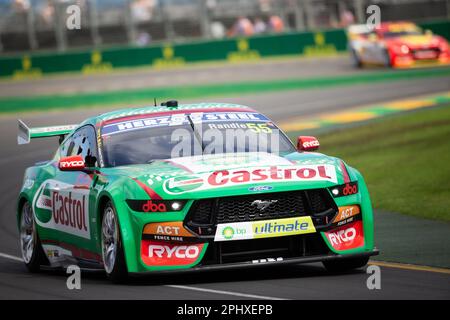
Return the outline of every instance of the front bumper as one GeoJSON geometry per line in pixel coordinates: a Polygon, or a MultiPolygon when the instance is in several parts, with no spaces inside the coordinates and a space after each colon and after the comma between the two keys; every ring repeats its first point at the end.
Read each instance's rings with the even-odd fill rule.
{"type": "Polygon", "coordinates": [[[221,245],[214,239],[214,235],[209,235],[194,233],[186,224],[186,218],[192,203],[188,203],[182,212],[172,213],[155,213],[149,214],[129,211],[120,222],[124,241],[126,261],[130,273],[142,273],[179,270],[200,270],[217,269],[233,267],[244,267],[252,264],[253,260],[268,258],[284,258],[279,263],[296,263],[322,261],[329,259],[335,259],[340,256],[347,257],[354,255],[366,254],[374,251],[373,234],[373,224],[372,207],[367,189],[362,177],[356,170],[351,173],[359,184],[359,193],[335,198],[336,206],[340,208],[352,205],[358,205],[361,211],[359,219],[350,222],[342,227],[351,227],[351,223],[357,224],[354,230],[361,235],[356,237],[351,246],[345,246],[339,245],[355,235],[344,230],[330,230],[316,227],[316,231],[311,233],[294,235],[301,241],[294,241],[294,245],[283,246],[282,239],[286,239],[291,236],[278,237],[278,236],[265,239],[223,241],[221,245]],[[155,230],[146,230],[149,224],[158,226],[164,232],[168,231],[170,235],[163,238],[155,238],[155,230]],[[184,228],[191,235],[174,234],[175,226],[178,232],[184,228]],[[280,253],[279,248],[289,248],[288,252],[280,253]],[[247,240],[256,242],[249,246],[244,245],[247,240]],[[129,227],[122,223],[129,221],[129,227]],[[312,240],[303,242],[304,238],[312,240]],[[234,243],[240,247],[235,248],[234,243]]]}
{"type": "Polygon", "coordinates": [[[305,257],[291,258],[284,259],[281,261],[271,261],[254,263],[250,261],[248,262],[232,263],[212,265],[201,265],[186,269],[178,269],[142,272],[131,272],[130,276],[137,276],[161,274],[183,272],[199,272],[221,270],[228,270],[250,268],[273,267],[297,264],[315,263],[319,262],[332,261],[356,258],[362,258],[374,256],[379,254],[379,250],[375,247],[373,250],[365,252],[352,254],[347,254],[343,255],[330,253],[328,254],[305,257]]]}
{"type": "Polygon", "coordinates": [[[441,66],[445,66],[450,64],[450,55],[442,55],[441,57],[434,59],[416,59],[409,55],[407,56],[394,56],[393,67],[396,68],[417,68],[424,67],[441,66]]]}

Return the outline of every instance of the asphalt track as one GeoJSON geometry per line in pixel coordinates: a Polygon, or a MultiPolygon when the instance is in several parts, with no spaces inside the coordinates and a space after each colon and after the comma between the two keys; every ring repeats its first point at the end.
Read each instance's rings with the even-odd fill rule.
{"type": "Polygon", "coordinates": [[[373,72],[373,69],[357,70],[351,67],[349,59],[345,56],[339,56],[320,59],[302,58],[292,58],[258,61],[249,63],[223,64],[209,64],[189,65],[188,67],[171,69],[157,70],[151,68],[131,69],[119,69],[111,73],[99,73],[88,77],[81,75],[67,75],[63,74],[39,79],[28,79],[17,81],[0,81],[0,97],[10,96],[63,94],[134,89],[140,89],[150,87],[165,87],[187,85],[193,84],[198,85],[220,83],[289,79],[302,77],[306,78],[313,77],[356,74],[373,72]]]}
{"type": "MultiPolygon", "coordinates": [[[[16,118],[20,117],[31,126],[76,123],[90,115],[98,114],[99,110],[77,110],[72,111],[1,116],[0,121],[0,144],[2,151],[0,161],[0,172],[2,179],[0,186],[0,299],[183,299],[362,299],[450,299],[450,274],[444,271],[436,272],[399,268],[388,265],[381,267],[381,290],[369,290],[366,285],[368,274],[363,270],[342,274],[328,274],[320,264],[299,265],[257,269],[250,271],[219,271],[186,275],[182,274],[146,277],[133,280],[127,285],[116,286],[109,283],[101,273],[83,273],[81,290],[68,290],[66,286],[66,276],[63,272],[47,271],[40,274],[28,274],[21,262],[13,258],[20,256],[14,209],[24,170],[36,161],[48,159],[57,147],[56,139],[34,141],[29,145],[20,147],[16,145],[16,118]]],[[[278,93],[269,93],[232,98],[207,99],[209,101],[232,102],[250,105],[280,122],[294,116],[308,115],[350,108],[356,106],[424,94],[446,91],[450,88],[450,78],[435,78],[392,82],[388,84],[362,85],[336,88],[289,91],[278,93]]],[[[305,70],[316,75],[313,68],[320,68],[323,64],[308,60],[296,66],[298,74],[305,70]]],[[[328,73],[355,72],[350,69],[341,70],[349,64],[340,57],[335,68],[328,73]]],[[[66,77],[59,79],[62,87],[70,86],[74,79],[66,77]]],[[[240,77],[240,71],[247,73],[247,68],[236,68],[233,76],[240,77]]],[[[2,83],[0,87],[2,94],[13,94],[12,88],[9,92],[2,83]]],[[[190,73],[204,69],[200,68],[173,72],[190,73]]],[[[56,90],[50,80],[48,91],[56,90]]],[[[24,85],[18,82],[13,85],[24,85]]],[[[320,69],[318,73],[327,71],[320,69]]]]}

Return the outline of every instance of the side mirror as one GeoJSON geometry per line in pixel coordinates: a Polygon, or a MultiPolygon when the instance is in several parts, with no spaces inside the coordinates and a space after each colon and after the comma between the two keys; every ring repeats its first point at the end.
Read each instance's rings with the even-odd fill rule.
{"type": "Polygon", "coordinates": [[[82,157],[82,156],[78,155],[77,156],[73,156],[61,158],[58,165],[60,170],[63,171],[79,171],[85,169],[85,162],[82,157]]]}
{"type": "Polygon", "coordinates": [[[298,151],[314,151],[318,149],[320,145],[318,139],[312,136],[299,136],[297,142],[297,147],[298,151]]]}

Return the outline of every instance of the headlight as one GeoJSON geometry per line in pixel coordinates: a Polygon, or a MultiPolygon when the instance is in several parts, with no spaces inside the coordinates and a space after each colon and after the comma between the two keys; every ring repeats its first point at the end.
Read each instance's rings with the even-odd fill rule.
{"type": "Polygon", "coordinates": [[[404,45],[403,44],[400,48],[401,53],[405,54],[409,53],[410,50],[409,50],[408,46],[404,45]]]}
{"type": "Polygon", "coordinates": [[[406,45],[400,45],[398,46],[394,46],[393,49],[395,53],[400,54],[408,54],[410,51],[409,47],[406,45]]]}
{"type": "Polygon", "coordinates": [[[187,201],[185,200],[132,200],[128,199],[126,201],[131,210],[138,212],[144,212],[148,213],[159,212],[172,212],[181,211],[184,207],[187,201]]]}
{"type": "Polygon", "coordinates": [[[339,185],[329,188],[330,191],[334,198],[335,197],[347,196],[352,195],[358,193],[358,183],[356,182],[351,182],[341,185],[339,185]]]}

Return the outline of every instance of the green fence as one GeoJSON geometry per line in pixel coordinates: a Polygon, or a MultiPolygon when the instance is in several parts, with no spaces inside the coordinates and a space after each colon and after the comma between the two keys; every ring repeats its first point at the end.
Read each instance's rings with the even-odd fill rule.
{"type": "MultiPolygon", "coordinates": [[[[347,41],[344,29],[313,32],[291,33],[284,34],[210,41],[202,41],[175,45],[169,44],[157,46],[120,48],[90,51],[61,53],[53,53],[5,57],[0,57],[0,77],[25,78],[41,77],[45,74],[61,72],[81,72],[85,74],[108,72],[116,68],[146,66],[151,66],[155,68],[170,68],[194,62],[221,61],[236,62],[257,60],[261,58],[288,55],[321,56],[330,55],[346,50],[347,41]]],[[[423,27],[450,39],[450,21],[442,21],[422,24],[423,27]]]]}

